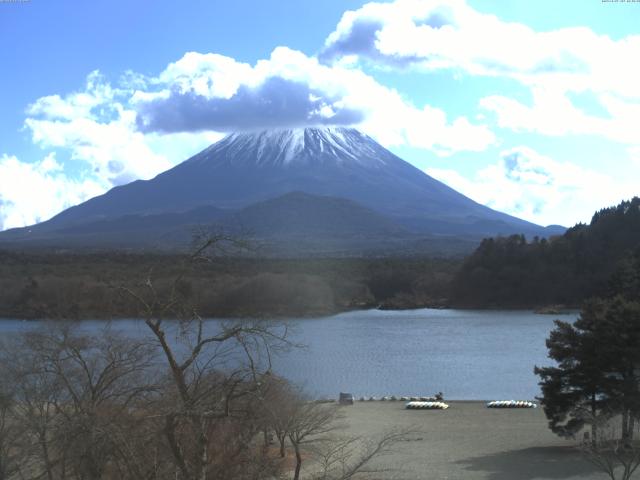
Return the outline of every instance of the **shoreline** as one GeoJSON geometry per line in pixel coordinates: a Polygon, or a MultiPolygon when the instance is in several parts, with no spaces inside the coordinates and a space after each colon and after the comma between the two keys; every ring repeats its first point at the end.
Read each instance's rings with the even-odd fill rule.
{"type": "MultiPolygon", "coordinates": [[[[374,400],[364,399],[366,400],[361,400],[358,398],[354,398],[353,405],[366,404],[388,404],[403,405],[410,401],[440,401],[449,404],[481,404],[485,405],[490,402],[495,401],[509,400],[522,401],[528,401],[536,403],[537,407],[532,409],[541,408],[540,403],[535,396],[533,399],[519,398],[513,398],[499,397],[488,399],[449,399],[445,397],[441,400],[434,400],[432,396],[425,396],[422,398],[430,397],[430,400],[400,400],[399,398],[395,400],[384,400],[380,397],[374,397],[374,400]]],[[[316,398],[311,400],[312,402],[321,403],[339,403],[338,398],[316,398]]],[[[352,405],[340,405],[347,407],[352,405]]],[[[418,397],[410,397],[413,398],[420,398],[418,397]]]]}
{"type": "MultiPolygon", "coordinates": [[[[419,306],[403,308],[387,308],[383,306],[347,309],[339,309],[324,311],[290,312],[251,314],[247,312],[239,312],[235,314],[217,315],[207,315],[202,317],[206,320],[213,320],[226,319],[231,320],[240,319],[263,320],[285,320],[289,319],[311,320],[335,316],[343,314],[358,312],[404,312],[424,310],[452,310],[456,311],[511,312],[529,312],[537,315],[546,316],[576,314],[580,311],[579,307],[567,307],[559,311],[548,312],[536,307],[471,307],[467,306],[457,307],[453,305],[447,306],[419,306]]],[[[89,317],[65,318],[32,315],[24,316],[18,315],[6,316],[0,315],[0,321],[25,321],[29,322],[48,321],[67,321],[72,322],[95,321],[104,321],[141,320],[143,317],[127,316],[107,316],[97,315],[89,317]]]]}

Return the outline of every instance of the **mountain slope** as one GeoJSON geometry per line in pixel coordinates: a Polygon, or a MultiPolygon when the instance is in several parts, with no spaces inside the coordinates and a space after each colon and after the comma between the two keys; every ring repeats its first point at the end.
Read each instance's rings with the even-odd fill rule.
{"type": "Polygon", "coordinates": [[[361,237],[366,238],[390,236],[408,235],[407,231],[387,218],[352,201],[334,197],[319,196],[298,192],[292,192],[279,197],[251,205],[230,216],[222,224],[229,227],[234,225],[242,227],[261,237],[294,236],[339,237],[361,237]]]}
{"type": "Polygon", "coordinates": [[[538,226],[493,210],[474,202],[402,160],[357,130],[348,128],[306,128],[298,129],[232,134],[186,161],[148,181],[137,181],[113,189],[105,194],[63,212],[47,223],[60,225],[137,213],[152,213],[188,210],[205,204],[223,208],[239,208],[293,191],[350,199],[386,215],[392,216],[416,231],[447,234],[464,232],[477,235],[518,232],[545,234],[538,226]]]}
{"type": "MultiPolygon", "coordinates": [[[[354,129],[326,127],[266,131],[231,134],[184,162],[148,181],[137,181],[118,187],[59,214],[50,220],[34,226],[0,233],[0,242],[30,241],[45,244],[51,239],[72,245],[102,243],[114,238],[118,245],[134,244],[150,244],[152,240],[193,225],[217,223],[230,227],[245,222],[263,237],[282,238],[299,236],[300,231],[315,232],[317,237],[328,240],[331,235],[361,237],[365,243],[372,230],[378,232],[372,237],[380,238],[384,234],[394,245],[412,234],[435,238],[439,236],[479,239],[486,236],[516,233],[544,236],[559,232],[563,229],[547,229],[478,204],[402,160],[367,136],[354,129]],[[282,196],[276,204],[268,202],[282,196]],[[292,192],[300,192],[295,196],[286,197],[292,192]]],[[[165,239],[181,237],[172,233],[165,239]]]]}
{"type": "Polygon", "coordinates": [[[132,214],[110,219],[98,220],[34,232],[28,229],[15,229],[4,233],[1,245],[25,247],[92,248],[104,249],[119,248],[171,250],[190,247],[193,232],[211,228],[253,239],[262,254],[269,256],[345,256],[393,253],[405,255],[430,253],[440,255],[450,255],[470,252],[477,244],[470,240],[434,237],[413,234],[386,217],[352,201],[335,197],[319,196],[298,192],[294,192],[275,198],[253,204],[239,210],[224,210],[213,207],[201,207],[181,213],[132,214]]]}

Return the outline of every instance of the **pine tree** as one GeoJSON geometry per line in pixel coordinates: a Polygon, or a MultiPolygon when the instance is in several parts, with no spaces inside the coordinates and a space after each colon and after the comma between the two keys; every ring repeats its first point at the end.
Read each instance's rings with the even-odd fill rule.
{"type": "Polygon", "coordinates": [[[622,440],[629,443],[632,439],[635,419],[640,415],[640,303],[620,295],[606,299],[597,299],[586,302],[577,321],[573,324],[558,321],[547,342],[550,357],[559,364],[555,367],[535,368],[535,373],[541,377],[542,403],[552,431],[563,436],[572,436],[587,424],[591,425],[593,442],[597,441],[597,422],[618,414],[622,420],[621,430],[622,440]]]}
{"type": "Polygon", "coordinates": [[[607,401],[606,377],[603,373],[598,352],[598,344],[590,333],[581,329],[579,324],[573,325],[567,322],[555,321],[556,326],[546,343],[549,350],[549,357],[555,360],[559,366],[553,367],[534,368],[535,373],[541,377],[540,384],[543,396],[539,398],[549,422],[550,429],[558,435],[568,437],[573,436],[587,425],[591,426],[592,438],[594,442],[597,437],[597,423],[607,401]]]}

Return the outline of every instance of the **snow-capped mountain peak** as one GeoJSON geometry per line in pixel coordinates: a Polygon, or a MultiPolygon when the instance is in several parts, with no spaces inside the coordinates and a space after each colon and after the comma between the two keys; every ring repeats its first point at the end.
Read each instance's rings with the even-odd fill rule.
{"type": "Polygon", "coordinates": [[[262,166],[270,165],[287,166],[295,164],[355,162],[371,166],[375,163],[385,165],[385,152],[374,140],[353,128],[337,127],[307,127],[305,128],[275,129],[249,132],[232,133],[203,152],[198,161],[231,163],[236,165],[250,163],[262,166]]]}
{"type": "MultiPolygon", "coordinates": [[[[524,221],[490,209],[473,201],[434,179],[389,151],[369,137],[352,128],[335,127],[305,128],[266,130],[231,134],[186,161],[148,181],[137,181],[113,189],[105,194],[63,212],[42,226],[43,230],[134,215],[181,214],[201,207],[225,210],[240,209],[294,192],[317,196],[347,200],[387,217],[412,232],[434,235],[494,235],[498,233],[526,232],[544,236],[544,229],[524,221]]],[[[295,203],[301,198],[287,199],[295,203]]]]}

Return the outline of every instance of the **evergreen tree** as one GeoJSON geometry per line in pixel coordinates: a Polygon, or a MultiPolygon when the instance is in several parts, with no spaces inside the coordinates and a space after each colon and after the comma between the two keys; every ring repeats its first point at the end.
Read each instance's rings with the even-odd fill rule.
{"type": "MultiPolygon", "coordinates": [[[[593,217],[589,225],[579,224],[567,230],[564,235],[543,240],[527,242],[521,234],[484,240],[473,254],[466,258],[453,283],[453,303],[461,306],[538,307],[552,305],[578,306],[589,297],[610,295],[606,284],[620,262],[628,262],[629,253],[640,246],[640,198],[636,197],[616,206],[598,211],[593,217]]],[[[629,264],[629,272],[636,272],[636,295],[640,295],[640,271],[636,266],[629,264]]]]}
{"type": "MultiPolygon", "coordinates": [[[[540,400],[544,408],[551,430],[560,435],[572,436],[587,424],[591,424],[593,441],[596,442],[596,426],[599,420],[617,415],[621,418],[621,435],[624,442],[632,441],[635,419],[640,416],[640,302],[620,294],[605,299],[596,299],[586,302],[577,321],[573,324],[558,321],[547,342],[550,357],[558,363],[555,367],[535,368],[535,372],[541,379],[542,396],[540,400]]],[[[633,284],[625,284],[630,288],[623,288],[619,282],[617,288],[623,293],[632,291],[633,284]]]]}
{"type": "Polygon", "coordinates": [[[559,436],[571,437],[587,425],[591,425],[592,439],[596,442],[599,416],[608,400],[607,395],[606,380],[598,353],[598,344],[591,333],[582,329],[578,321],[575,325],[556,320],[556,326],[546,343],[549,350],[549,357],[555,360],[559,366],[553,367],[534,368],[535,373],[541,377],[540,384],[543,396],[539,398],[549,422],[550,429],[559,436]]]}
{"type": "Polygon", "coordinates": [[[635,419],[640,415],[640,303],[618,295],[612,298],[602,301],[600,307],[592,312],[593,316],[590,320],[593,324],[593,337],[598,340],[598,353],[601,359],[603,373],[607,376],[606,393],[609,398],[608,409],[620,415],[622,423],[621,428],[622,438],[626,443],[632,440],[635,419]]]}

